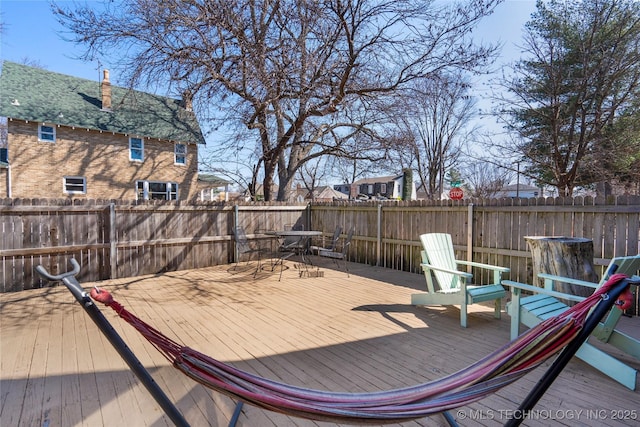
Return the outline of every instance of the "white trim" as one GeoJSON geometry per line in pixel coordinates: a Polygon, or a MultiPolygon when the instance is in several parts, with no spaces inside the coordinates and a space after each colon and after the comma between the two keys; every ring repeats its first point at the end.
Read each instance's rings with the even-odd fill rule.
{"type": "Polygon", "coordinates": [[[154,194],[164,194],[164,198],[161,200],[179,200],[179,184],[175,182],[155,181],[140,180],[136,180],[135,183],[136,200],[148,200],[155,199],[151,196],[154,194]],[[150,190],[150,184],[160,184],[165,185],[165,192],[160,192],[156,191],[155,193],[150,190]],[[175,193],[175,198],[170,197],[175,193]],[[175,185],[175,191],[172,191],[172,189],[175,185]]]}
{"type": "Polygon", "coordinates": [[[174,165],[185,166],[186,166],[187,160],[187,144],[183,143],[175,143],[174,146],[174,165]],[[178,153],[178,147],[180,146],[184,147],[184,151],[182,153],[178,153]],[[184,160],[181,162],[179,162],[178,159],[180,157],[184,160]]]}
{"type": "Polygon", "coordinates": [[[144,154],[144,138],[140,137],[129,137],[129,160],[135,162],[144,162],[145,155],[144,154]],[[140,148],[135,148],[135,150],[139,150],[141,158],[140,159],[132,157],[132,153],[134,150],[134,148],[132,148],[132,141],[135,140],[139,140],[140,142],[140,148]]]}
{"type": "MultiPolygon", "coordinates": [[[[86,194],[87,190],[86,178],[81,176],[64,176],[63,179],[63,193],[68,194],[86,194]],[[82,180],[82,190],[68,190],[67,187],[67,180],[69,179],[82,180]]],[[[72,184],[70,185],[76,186],[80,185],[78,184],[72,184]]]]}

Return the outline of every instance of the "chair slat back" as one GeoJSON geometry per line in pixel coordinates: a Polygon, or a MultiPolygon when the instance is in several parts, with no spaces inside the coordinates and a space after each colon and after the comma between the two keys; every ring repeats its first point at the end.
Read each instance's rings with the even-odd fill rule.
{"type": "MultiPolygon", "coordinates": [[[[290,250],[299,249],[300,237],[296,236],[286,236],[282,241],[280,248],[280,250],[286,251],[290,250]]],[[[284,224],[284,231],[303,231],[305,227],[301,224],[284,224]]]]}
{"type": "Polygon", "coordinates": [[[614,273],[619,273],[624,274],[630,277],[634,275],[638,275],[640,272],[640,254],[634,256],[620,257],[613,258],[610,263],[605,273],[599,283],[601,287],[609,278],[612,274],[611,270],[614,264],[618,266],[614,273]]]}
{"type": "MultiPolygon", "coordinates": [[[[452,270],[457,270],[452,240],[450,235],[446,233],[428,233],[420,236],[420,237],[428,263],[436,267],[444,268],[452,270]]],[[[460,279],[455,275],[448,273],[433,270],[433,275],[441,291],[446,291],[456,289],[460,289],[460,279]]]]}
{"type": "Polygon", "coordinates": [[[348,250],[351,243],[354,232],[354,228],[351,228],[348,233],[346,238],[343,244],[342,251],[343,256],[346,258],[346,255],[348,250]]]}
{"type": "Polygon", "coordinates": [[[341,235],[342,231],[342,227],[338,225],[334,231],[334,233],[330,242],[326,249],[335,250],[337,247],[338,241],[341,235]]]}

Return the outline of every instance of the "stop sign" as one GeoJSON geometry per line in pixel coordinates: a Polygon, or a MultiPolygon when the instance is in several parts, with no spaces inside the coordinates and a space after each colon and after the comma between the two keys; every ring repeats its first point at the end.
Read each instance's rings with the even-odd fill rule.
{"type": "Polygon", "coordinates": [[[462,199],[464,195],[462,189],[457,187],[455,187],[450,189],[449,194],[450,199],[454,200],[458,200],[462,199]]]}

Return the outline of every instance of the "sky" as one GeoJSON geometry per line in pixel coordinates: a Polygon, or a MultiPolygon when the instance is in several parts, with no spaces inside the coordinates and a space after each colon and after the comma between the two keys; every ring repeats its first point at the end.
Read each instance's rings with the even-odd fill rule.
{"type": "MultiPolygon", "coordinates": [[[[98,74],[98,63],[84,63],[73,58],[82,51],[70,43],[63,40],[64,29],[56,20],[50,10],[49,0],[0,0],[0,15],[5,28],[1,35],[0,58],[20,63],[25,58],[36,61],[48,70],[90,79],[95,78],[98,74]]],[[[504,43],[503,58],[511,58],[518,55],[519,51],[515,46],[521,39],[523,25],[535,9],[535,0],[507,0],[496,8],[495,12],[480,23],[477,34],[478,39],[495,42],[499,41],[504,43]]],[[[60,0],[56,3],[73,5],[73,1],[60,0]]],[[[100,3],[96,0],[84,0],[88,3],[100,3]]]]}
{"type": "MultiPolygon", "coordinates": [[[[98,81],[102,79],[101,70],[110,68],[111,63],[85,62],[75,59],[83,50],[62,38],[66,30],[57,21],[50,9],[49,0],[0,0],[0,18],[3,24],[3,30],[0,34],[0,60],[7,60],[21,63],[28,60],[50,71],[98,81]]],[[[521,43],[524,24],[529,20],[531,13],[535,11],[535,0],[506,0],[498,6],[493,14],[483,19],[474,34],[479,41],[503,44],[501,56],[493,68],[499,68],[500,64],[508,63],[517,60],[520,56],[520,51],[517,46],[521,43]]],[[[486,89],[479,83],[473,93],[478,99],[478,109],[488,110],[491,106],[485,95],[486,89]]],[[[125,85],[113,71],[109,76],[114,85],[125,85]]],[[[206,135],[207,145],[214,143],[216,137],[215,133],[206,135]]],[[[477,124],[492,127],[491,123],[485,119],[477,124]]],[[[59,1],[58,4],[73,5],[73,1],[59,1]]],[[[100,3],[96,0],[84,0],[88,3],[100,3]]]]}
{"type": "MultiPolygon", "coordinates": [[[[97,79],[99,75],[98,63],[85,63],[73,58],[81,53],[81,49],[77,48],[71,43],[64,41],[61,35],[65,30],[57,21],[50,9],[50,4],[48,0],[0,0],[0,18],[3,23],[3,30],[0,36],[0,59],[22,63],[24,59],[28,59],[48,70],[87,79],[97,79]]],[[[72,2],[62,1],[58,3],[71,5],[72,2]]]]}
{"type": "MultiPolygon", "coordinates": [[[[56,20],[49,7],[49,0],[0,0],[0,16],[3,23],[3,31],[0,35],[0,59],[16,62],[22,62],[26,59],[36,62],[47,70],[89,79],[101,79],[99,66],[109,69],[109,64],[100,64],[96,61],[87,63],[73,58],[81,53],[81,49],[63,39],[64,29],[56,20]]],[[[495,12],[480,23],[476,36],[481,40],[503,43],[501,61],[508,61],[519,56],[519,50],[515,45],[521,41],[523,25],[535,9],[535,0],[507,0],[498,6],[495,12]]],[[[110,77],[114,85],[122,84],[113,73],[110,77]]],[[[59,1],[56,3],[72,5],[74,1],[59,1]]]]}

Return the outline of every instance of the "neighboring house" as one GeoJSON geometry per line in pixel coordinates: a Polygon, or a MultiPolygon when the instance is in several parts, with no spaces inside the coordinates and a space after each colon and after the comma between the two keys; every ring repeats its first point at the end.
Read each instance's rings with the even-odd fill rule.
{"type": "MultiPolygon", "coordinates": [[[[264,189],[263,184],[257,184],[255,192],[255,201],[264,201],[264,189]]],[[[271,194],[272,200],[275,200],[279,189],[278,185],[272,183],[271,188],[271,194]]],[[[244,190],[241,198],[246,201],[251,201],[251,194],[248,188],[244,190]]]]}
{"type": "Polygon", "coordinates": [[[320,186],[315,188],[313,194],[313,198],[311,193],[307,192],[305,199],[309,200],[313,199],[313,201],[320,202],[328,202],[338,200],[347,200],[349,196],[329,186],[320,186]]]}
{"type": "Polygon", "coordinates": [[[423,184],[419,184],[418,186],[417,184],[416,198],[419,200],[425,200],[429,199],[428,194],[425,188],[426,188],[423,184]]]}
{"type": "Polygon", "coordinates": [[[109,80],[109,72],[105,69],[103,82],[87,80],[4,61],[0,78],[0,116],[7,117],[7,167],[0,170],[6,172],[0,185],[0,197],[27,198],[50,198],[163,199],[191,200],[197,192],[197,162],[198,146],[205,141],[192,109],[190,99],[183,101],[113,86],[109,80]]]}
{"type": "MultiPolygon", "coordinates": [[[[404,174],[399,175],[378,177],[361,179],[351,184],[346,184],[334,185],[334,189],[348,195],[350,199],[365,198],[384,198],[397,200],[401,198],[404,179],[404,174]]],[[[417,194],[415,182],[412,182],[412,189],[411,200],[416,200],[417,194]]]]}
{"type": "MultiPolygon", "coordinates": [[[[313,201],[331,201],[339,199],[349,199],[346,195],[337,191],[330,187],[326,186],[319,186],[314,189],[314,198],[311,194],[305,187],[298,183],[292,190],[289,197],[288,202],[293,203],[304,203],[313,199],[313,201]]],[[[264,198],[263,186],[259,184],[256,189],[256,196],[257,200],[263,200],[264,198]]],[[[273,183],[272,188],[272,196],[274,199],[277,195],[279,187],[273,183]]],[[[244,200],[250,200],[249,190],[245,190],[244,195],[244,200]]]]}
{"type": "Polygon", "coordinates": [[[542,194],[539,188],[533,186],[522,184],[514,184],[506,186],[499,190],[494,194],[493,198],[533,198],[538,197],[542,194]]]}
{"type": "Polygon", "coordinates": [[[304,203],[305,201],[310,199],[310,195],[308,190],[298,183],[292,190],[289,196],[288,201],[295,203],[304,203]]]}
{"type": "Polygon", "coordinates": [[[230,201],[229,186],[230,182],[223,179],[212,174],[200,173],[197,179],[197,186],[198,190],[196,199],[200,201],[230,201]]]}
{"type": "Polygon", "coordinates": [[[337,184],[339,185],[334,185],[333,188],[337,191],[347,196],[347,198],[350,198],[351,192],[351,184],[337,184]]]}

